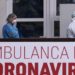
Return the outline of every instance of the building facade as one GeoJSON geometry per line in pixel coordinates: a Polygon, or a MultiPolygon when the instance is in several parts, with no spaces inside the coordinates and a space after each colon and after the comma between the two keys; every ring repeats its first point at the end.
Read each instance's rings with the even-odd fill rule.
{"type": "MultiPolygon", "coordinates": [[[[62,34],[65,32],[60,28],[63,26],[59,25],[62,23],[60,23],[61,19],[60,18],[61,14],[60,9],[61,11],[60,6],[60,4],[74,4],[75,2],[75,0],[0,0],[0,38],[2,38],[2,28],[5,23],[6,23],[6,19],[8,15],[8,14],[13,13],[15,13],[17,16],[17,26],[19,30],[20,35],[24,37],[40,37],[42,36],[48,38],[54,38],[59,37],[57,38],[64,37],[65,37],[65,34],[62,34]]],[[[64,26],[63,27],[64,29],[64,26]]]]}

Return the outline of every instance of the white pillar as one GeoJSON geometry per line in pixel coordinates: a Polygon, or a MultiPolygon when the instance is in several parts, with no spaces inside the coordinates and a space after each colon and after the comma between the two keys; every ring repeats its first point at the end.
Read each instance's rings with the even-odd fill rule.
{"type": "Polygon", "coordinates": [[[52,23],[52,17],[53,15],[51,13],[51,0],[45,0],[47,1],[46,6],[47,10],[46,8],[46,35],[47,33],[46,37],[51,38],[52,36],[52,27],[53,23],[52,25],[53,21],[52,23]]]}
{"type": "Polygon", "coordinates": [[[47,17],[47,0],[44,0],[44,12],[43,10],[44,16],[44,25],[43,23],[44,27],[43,25],[44,31],[43,29],[44,35],[44,37],[47,37],[47,19],[46,21],[47,17]]]}

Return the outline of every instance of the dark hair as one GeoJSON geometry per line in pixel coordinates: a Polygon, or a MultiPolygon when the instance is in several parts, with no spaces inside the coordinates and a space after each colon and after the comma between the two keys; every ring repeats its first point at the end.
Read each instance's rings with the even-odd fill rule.
{"type": "Polygon", "coordinates": [[[15,18],[13,17],[17,18],[17,17],[14,13],[10,13],[12,14],[9,14],[7,18],[7,22],[10,22],[11,24],[11,19],[15,18]]]}

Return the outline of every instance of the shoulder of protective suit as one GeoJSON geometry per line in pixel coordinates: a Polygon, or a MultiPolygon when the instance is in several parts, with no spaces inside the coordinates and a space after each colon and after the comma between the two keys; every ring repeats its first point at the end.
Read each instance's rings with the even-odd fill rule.
{"type": "Polygon", "coordinates": [[[74,22],[70,23],[70,24],[68,28],[71,29],[75,28],[75,23],[74,22]]]}

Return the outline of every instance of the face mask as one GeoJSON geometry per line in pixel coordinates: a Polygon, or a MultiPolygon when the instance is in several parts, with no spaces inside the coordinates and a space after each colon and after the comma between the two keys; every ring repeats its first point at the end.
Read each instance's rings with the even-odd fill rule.
{"type": "Polygon", "coordinates": [[[11,22],[15,25],[17,24],[17,23],[16,19],[11,22]]]}

